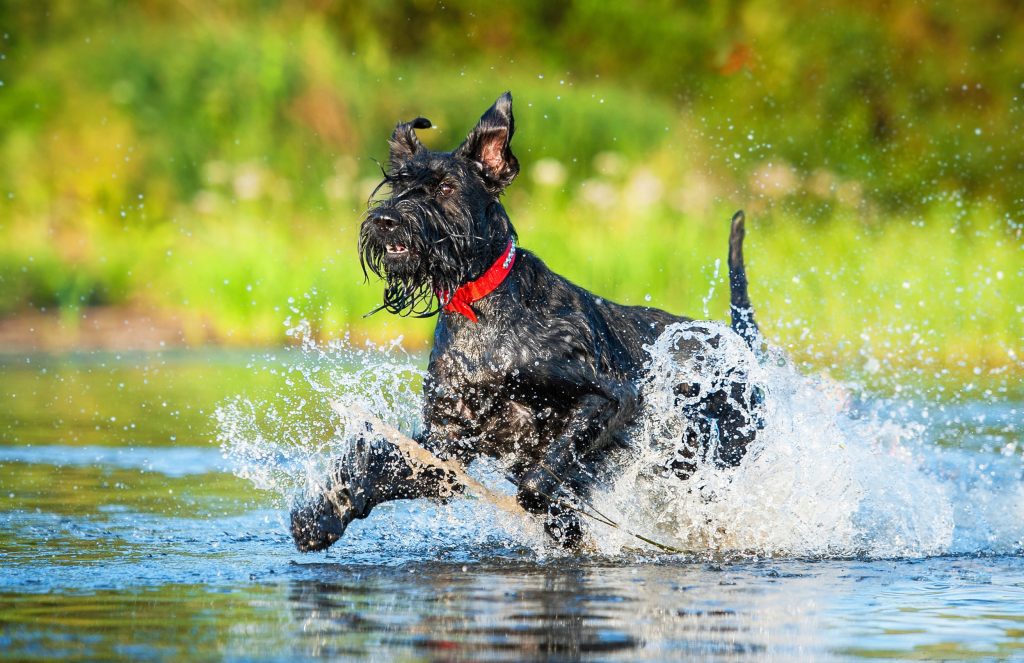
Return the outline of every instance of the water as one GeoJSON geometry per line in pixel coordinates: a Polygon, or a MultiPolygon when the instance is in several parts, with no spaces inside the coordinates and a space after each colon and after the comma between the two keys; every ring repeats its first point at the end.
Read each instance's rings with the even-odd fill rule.
{"type": "MultiPolygon", "coordinates": [[[[309,345],[274,357],[203,353],[10,357],[0,364],[0,659],[254,659],[366,658],[378,660],[659,660],[694,657],[728,660],[885,658],[1024,658],[1024,588],[1021,399],[984,396],[921,402],[867,400],[840,384],[802,379],[791,367],[771,364],[758,378],[770,387],[768,440],[755,459],[728,473],[702,470],[697,491],[655,480],[642,453],[594,505],[629,526],[691,552],[665,555],[615,530],[596,528],[594,546],[582,556],[567,556],[549,549],[533,528],[506,520],[480,500],[386,505],[353,526],[328,554],[295,554],[285,525],[288,498],[306,487],[346,432],[324,403],[344,395],[412,430],[420,361],[393,348],[385,353],[309,345]]],[[[662,454],[671,416],[649,418],[644,453],[662,454]]],[[[497,488],[494,467],[478,470],[497,488]]]]}

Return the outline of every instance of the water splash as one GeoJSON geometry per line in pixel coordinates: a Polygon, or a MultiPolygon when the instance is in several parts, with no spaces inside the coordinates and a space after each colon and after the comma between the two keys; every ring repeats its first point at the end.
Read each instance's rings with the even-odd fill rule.
{"type": "MultiPolygon", "coordinates": [[[[858,400],[846,386],[823,376],[805,377],[776,349],[757,357],[725,325],[712,322],[671,326],[649,349],[650,360],[642,386],[646,410],[634,434],[634,454],[617,469],[616,481],[592,495],[592,504],[612,519],[658,541],[703,556],[730,555],[844,557],[914,557],[949,553],[1016,552],[1024,540],[1024,496],[1019,453],[1013,448],[1000,455],[938,448],[935,422],[904,404],[858,400]],[[763,392],[764,426],[744,460],[735,468],[721,468],[705,459],[686,482],[665,471],[687,423],[681,416],[676,385],[687,381],[711,389],[739,376],[763,392]],[[702,353],[699,361],[679,359],[679,344],[707,342],[719,338],[716,350],[702,353]]],[[[352,424],[333,414],[330,403],[337,400],[354,404],[413,436],[420,428],[422,370],[398,342],[355,349],[347,339],[318,344],[303,322],[291,331],[301,343],[282,358],[274,358],[265,369],[282,379],[281,391],[270,401],[238,397],[218,408],[219,441],[236,474],[280,495],[282,506],[319,489],[330,459],[340,453],[356,434],[352,424]]],[[[453,533],[463,542],[490,540],[552,554],[535,526],[511,522],[483,504],[451,505],[442,514],[428,509],[411,527],[422,527],[438,544],[451,545],[453,533]]],[[[623,531],[593,522],[594,542],[601,553],[614,555],[644,547],[623,531]]],[[[474,464],[473,474],[499,490],[511,491],[495,461],[474,464]]],[[[382,533],[379,539],[399,546],[404,539],[382,533]]]]}
{"type": "Polygon", "coordinates": [[[402,347],[400,338],[381,346],[368,343],[364,349],[354,347],[347,337],[323,343],[315,341],[307,321],[303,321],[289,330],[289,335],[299,340],[299,345],[286,351],[283,356],[267,356],[263,370],[279,377],[279,391],[267,400],[238,396],[217,408],[215,415],[222,452],[238,476],[250,480],[257,489],[271,491],[289,503],[319,488],[331,458],[340,454],[356,435],[355,422],[345,420],[333,413],[331,402],[344,401],[387,421],[407,434],[414,435],[420,427],[420,388],[424,373],[402,347]]]}
{"type": "MultiPolygon", "coordinates": [[[[647,408],[644,424],[636,436],[637,455],[608,492],[598,497],[601,510],[615,512],[620,520],[646,527],[671,545],[687,550],[738,551],[767,555],[860,556],[879,557],[938,554],[950,548],[954,522],[948,487],[923,471],[912,450],[921,426],[896,424],[875,412],[855,410],[844,387],[823,377],[809,378],[798,373],[780,352],[772,352],[760,361],[728,328],[717,323],[672,325],[649,349],[651,360],[644,391],[647,408]],[[676,405],[675,386],[681,382],[698,383],[713,390],[721,386],[728,367],[736,367],[764,392],[764,426],[739,467],[724,469],[704,459],[686,482],[659,470],[676,446],[687,423],[676,405]],[[700,341],[709,349],[701,362],[677,359],[679,343],[700,341]],[[712,338],[724,339],[715,350],[707,344],[712,338]]],[[[627,543],[620,535],[614,542],[602,542],[602,549],[627,543]]]]}
{"type": "MultiPolygon", "coordinates": [[[[263,358],[262,371],[277,377],[276,391],[263,398],[238,396],[219,406],[215,414],[221,451],[235,475],[248,480],[259,490],[270,492],[280,508],[288,509],[323,491],[331,460],[342,455],[363,431],[361,420],[340,416],[331,405],[340,402],[373,415],[411,437],[421,429],[422,384],[425,374],[416,358],[404,350],[401,337],[381,346],[370,342],[356,348],[347,337],[324,342],[317,341],[305,319],[287,331],[298,345],[263,358]]],[[[347,559],[361,558],[360,553],[349,545],[376,550],[381,546],[406,546],[419,558],[431,554],[451,557],[453,547],[481,550],[518,550],[525,541],[530,547],[544,548],[543,530],[535,523],[513,522],[509,516],[485,503],[461,499],[442,505],[423,504],[400,509],[389,503],[376,507],[368,521],[355,521],[334,549],[343,550],[347,559]]],[[[500,492],[511,494],[513,488],[503,481],[501,468],[494,461],[474,463],[472,475],[500,492]]],[[[407,559],[406,555],[391,555],[393,560],[407,559]]],[[[374,553],[375,564],[383,559],[374,553]]]]}

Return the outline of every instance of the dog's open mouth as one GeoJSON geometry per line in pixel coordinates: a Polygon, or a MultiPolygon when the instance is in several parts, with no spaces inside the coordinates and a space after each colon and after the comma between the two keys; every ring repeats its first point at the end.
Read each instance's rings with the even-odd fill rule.
{"type": "Polygon", "coordinates": [[[400,244],[387,244],[386,249],[387,253],[392,256],[403,255],[408,254],[408,249],[406,245],[400,244]]]}

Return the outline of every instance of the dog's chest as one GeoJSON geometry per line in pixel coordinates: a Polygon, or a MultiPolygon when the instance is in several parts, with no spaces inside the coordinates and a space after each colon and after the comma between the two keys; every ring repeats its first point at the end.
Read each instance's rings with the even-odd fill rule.
{"type": "Polygon", "coordinates": [[[512,343],[492,339],[486,343],[471,343],[448,346],[432,355],[427,390],[426,423],[435,433],[455,442],[470,445],[473,455],[502,456],[508,454],[523,456],[537,456],[551,437],[552,408],[541,401],[522,377],[518,353],[512,343]]]}

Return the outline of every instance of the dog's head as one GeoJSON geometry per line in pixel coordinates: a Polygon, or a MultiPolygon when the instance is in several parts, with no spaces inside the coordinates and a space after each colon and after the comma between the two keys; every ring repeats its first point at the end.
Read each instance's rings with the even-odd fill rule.
{"type": "Polygon", "coordinates": [[[462,144],[452,152],[435,152],[422,146],[415,131],[432,127],[425,117],[398,124],[390,139],[390,166],[377,192],[384,191],[387,195],[371,202],[360,230],[359,249],[362,268],[386,280],[383,308],[395,313],[423,317],[436,314],[459,285],[478,277],[504,251],[515,230],[497,199],[519,172],[519,165],[509,146],[514,130],[511,94],[505,93],[487,110],[462,144]]]}

